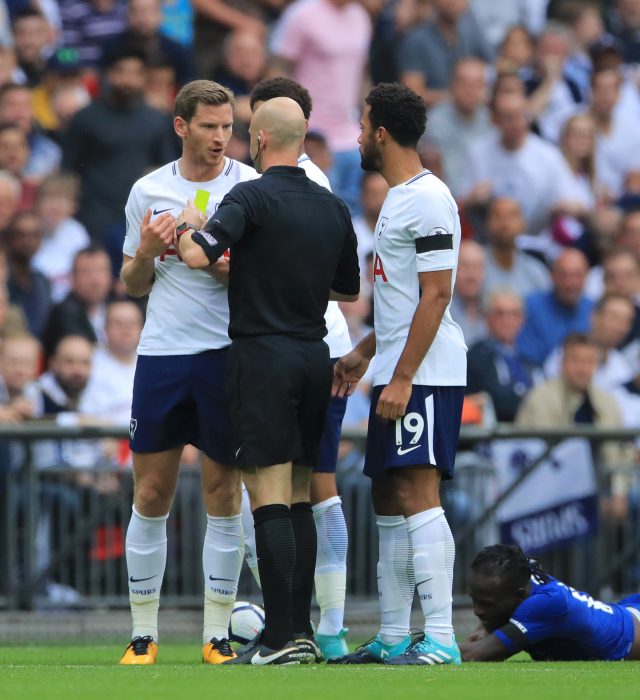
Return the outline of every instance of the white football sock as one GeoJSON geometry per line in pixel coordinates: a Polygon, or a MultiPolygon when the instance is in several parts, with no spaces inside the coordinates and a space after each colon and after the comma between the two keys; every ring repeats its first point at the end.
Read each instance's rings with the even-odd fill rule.
{"type": "Polygon", "coordinates": [[[255,528],[252,510],[248,492],[243,484],[242,490],[241,513],[244,536],[244,557],[247,564],[259,587],[260,587],[260,581],[256,551],[255,528]]]}
{"type": "Polygon", "coordinates": [[[228,637],[228,629],[231,615],[236,598],[243,557],[243,532],[241,516],[239,515],[228,517],[218,517],[207,515],[207,526],[203,549],[204,597],[204,611],[203,644],[208,643],[213,636],[219,639],[228,637]]]}
{"type": "Polygon", "coordinates": [[[411,516],[406,519],[413,552],[413,564],[418,594],[425,620],[424,632],[442,644],[449,646],[453,643],[452,608],[452,589],[455,554],[455,543],[443,509],[439,506],[411,516]]]}
{"type": "Polygon", "coordinates": [[[348,544],[348,534],[340,497],[334,496],[312,507],[317,533],[317,553],[315,573],[315,585],[316,597],[321,614],[317,632],[324,635],[338,635],[343,628],[346,591],[346,564],[348,544]]]}
{"type": "Polygon", "coordinates": [[[149,517],[140,515],[134,505],[126,536],[126,554],[129,594],[133,626],[132,638],[139,636],[151,636],[157,643],[158,639],[158,614],[160,594],[166,563],[167,549],[166,522],[169,516],[149,517]]]}
{"type": "Polygon", "coordinates": [[[412,551],[405,516],[377,516],[376,520],[379,534],[379,560],[377,570],[381,615],[380,637],[386,644],[395,644],[407,636],[409,632],[411,608],[415,586],[415,578],[413,574],[412,551]]]}

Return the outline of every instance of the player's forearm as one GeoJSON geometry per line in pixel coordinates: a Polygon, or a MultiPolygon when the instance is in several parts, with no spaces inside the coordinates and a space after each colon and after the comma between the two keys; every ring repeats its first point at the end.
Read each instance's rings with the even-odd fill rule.
{"type": "Polygon", "coordinates": [[[354,349],[356,351],[365,359],[370,361],[374,357],[376,350],[376,340],[375,331],[372,331],[358,343],[354,349]]]}
{"type": "Polygon", "coordinates": [[[120,276],[128,295],[135,298],[143,297],[149,293],[153,285],[155,274],[155,258],[151,258],[136,254],[134,257],[124,263],[122,267],[120,276]]]}
{"type": "Polygon", "coordinates": [[[178,243],[178,247],[181,258],[186,265],[192,269],[203,269],[211,267],[215,263],[216,257],[212,260],[209,254],[207,254],[202,246],[193,241],[191,232],[187,232],[180,236],[178,243]]]}
{"type": "Polygon", "coordinates": [[[459,644],[461,655],[464,662],[492,662],[503,661],[514,654],[502,644],[495,635],[491,634],[485,638],[474,642],[465,641],[459,644]]]}
{"type": "Polygon", "coordinates": [[[424,291],[414,314],[405,346],[393,374],[393,379],[405,382],[411,382],[424,359],[435,338],[450,299],[449,293],[439,290],[434,290],[432,294],[424,291]]]}

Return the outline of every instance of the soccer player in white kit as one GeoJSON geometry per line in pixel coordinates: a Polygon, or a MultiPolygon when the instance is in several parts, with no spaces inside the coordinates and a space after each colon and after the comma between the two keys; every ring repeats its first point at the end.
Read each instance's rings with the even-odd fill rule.
{"type": "Polygon", "coordinates": [[[228,627],[242,564],[243,536],[240,513],[241,487],[240,471],[226,466],[234,463],[226,398],[226,358],[230,340],[228,335],[229,313],[225,281],[224,262],[209,270],[191,270],[181,260],[174,246],[176,218],[199,189],[208,191],[207,216],[211,216],[226,193],[238,182],[259,177],[254,169],[224,156],[232,130],[234,97],[229,90],[212,81],[198,80],[185,85],[175,98],[174,127],[183,144],[182,158],[150,173],[134,184],[126,206],[127,227],[121,276],[129,294],[138,298],[149,294],[146,320],[140,341],[134,386],[130,430],[134,477],[134,505],[125,543],[133,626],[132,640],[121,659],[122,664],[150,664],[156,661],[158,607],[167,554],[166,522],[175,492],[181,454],[186,443],[202,449],[202,487],[208,519],[203,551],[204,601],[203,662],[221,664],[235,656],[228,643],[228,627]]]}
{"type": "MultiPolygon", "coordinates": [[[[335,476],[342,421],[345,413],[347,398],[333,397],[330,404],[320,447],[319,467],[314,468],[311,477],[310,502],[317,532],[317,556],[309,557],[315,561],[315,583],[316,597],[320,610],[320,618],[315,637],[325,659],[348,654],[344,616],[346,592],[346,566],[348,542],[348,532],[337,489],[335,476]]],[[[308,123],[312,107],[312,101],[308,90],[294,80],[282,77],[264,79],[254,87],[250,99],[252,112],[267,100],[279,97],[290,97],[300,106],[308,123]]],[[[336,301],[330,301],[325,314],[327,333],[324,339],[329,346],[330,356],[334,362],[352,349],[347,323],[336,301]]],[[[245,557],[250,568],[259,584],[253,518],[248,495],[246,489],[243,494],[242,512],[245,537],[245,557]]],[[[304,152],[298,157],[298,164],[311,180],[331,191],[328,177],[310,159],[304,152]]],[[[253,477],[245,475],[246,486],[252,491],[253,477]]],[[[299,509],[305,504],[298,504],[299,509]]]]}
{"type": "Polygon", "coordinates": [[[374,355],[373,390],[364,472],[372,479],[372,497],[379,533],[378,580],[381,610],[381,630],[371,642],[332,662],[349,664],[382,663],[418,665],[459,664],[461,659],[452,626],[452,585],[455,544],[439,498],[440,480],[452,478],[466,381],[466,348],[461,330],[449,313],[461,235],[457,207],[446,185],[421,165],[415,146],[425,129],[426,117],[423,100],[408,88],[395,84],[379,84],[369,93],[361,122],[360,149],[363,169],[381,172],[390,188],[375,228],[374,287],[374,331],[335,365],[334,392],[340,395],[352,393],[374,355]],[[411,604],[416,587],[424,616],[424,634],[412,642],[409,632],[411,604]]]}

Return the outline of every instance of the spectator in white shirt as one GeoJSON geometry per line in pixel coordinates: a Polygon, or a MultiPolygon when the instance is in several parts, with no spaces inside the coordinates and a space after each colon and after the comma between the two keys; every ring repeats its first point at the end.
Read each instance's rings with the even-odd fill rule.
{"type": "Polygon", "coordinates": [[[19,423],[33,417],[36,410],[35,400],[36,396],[31,390],[31,384],[37,377],[42,348],[36,338],[26,332],[5,338],[0,347],[0,423],[19,423]]]}
{"type": "Polygon", "coordinates": [[[458,266],[454,291],[450,307],[450,312],[453,319],[462,329],[467,347],[487,336],[487,328],[483,306],[483,292],[486,270],[486,254],[484,248],[474,240],[462,240],[460,245],[458,266]]]}
{"type": "Polygon", "coordinates": [[[92,371],[82,403],[83,412],[93,415],[110,422],[125,426],[129,425],[131,409],[131,400],[137,355],[136,350],[143,324],[142,312],[137,304],[131,301],[117,301],[111,303],[107,308],[105,328],[106,344],[97,348],[94,353],[92,371]]]}
{"type": "Polygon", "coordinates": [[[429,114],[427,127],[425,133],[426,138],[438,146],[443,155],[444,165],[444,180],[455,197],[460,192],[465,180],[468,159],[467,154],[472,143],[492,131],[490,116],[487,104],[487,68],[484,62],[475,58],[464,58],[456,63],[450,90],[451,98],[433,107],[429,114]]]}
{"type": "Polygon", "coordinates": [[[85,226],[72,217],[77,208],[79,181],[71,174],[56,174],[45,179],[37,190],[36,207],[43,223],[44,235],[41,245],[32,262],[33,266],[48,278],[52,289],[52,298],[55,304],[62,301],[71,290],[71,283],[73,263],[77,252],[91,244],[85,226]]]}
{"type": "Polygon", "coordinates": [[[522,298],[534,292],[551,289],[551,276],[545,265],[530,255],[517,249],[517,240],[524,231],[524,223],[519,204],[513,199],[502,197],[491,201],[487,218],[487,231],[489,244],[486,254],[486,271],[485,294],[501,288],[510,289],[522,298]]]}
{"type": "Polygon", "coordinates": [[[640,170],[640,126],[636,119],[629,118],[623,113],[616,112],[615,108],[620,98],[621,76],[616,72],[609,69],[594,74],[591,81],[592,92],[591,101],[591,114],[596,125],[597,134],[596,147],[596,178],[607,188],[609,199],[616,199],[623,194],[625,180],[630,172],[640,170]]]}
{"type": "Polygon", "coordinates": [[[530,132],[526,98],[522,95],[511,92],[495,95],[492,106],[493,119],[498,131],[481,141],[470,150],[467,185],[462,192],[466,206],[486,204],[492,196],[505,196],[515,199],[520,204],[528,232],[535,235],[547,227],[555,213],[573,211],[571,177],[568,167],[560,152],[556,147],[530,132]]]}
{"type": "MultiPolygon", "coordinates": [[[[600,351],[600,358],[599,365],[594,377],[595,386],[605,391],[611,391],[620,387],[633,378],[638,371],[638,367],[633,368],[623,353],[617,349],[627,336],[631,328],[635,314],[635,310],[633,304],[628,297],[618,294],[607,294],[596,304],[591,317],[591,336],[600,351]]],[[[547,377],[552,378],[559,375],[562,362],[562,348],[558,347],[549,357],[545,363],[544,369],[547,377]]]]}
{"type": "Polygon", "coordinates": [[[556,144],[559,140],[562,124],[571,116],[580,110],[584,96],[578,84],[566,73],[566,65],[570,49],[570,35],[568,29],[558,23],[550,23],[539,38],[536,48],[533,73],[526,81],[527,91],[529,95],[529,111],[535,118],[540,135],[556,144]]]}

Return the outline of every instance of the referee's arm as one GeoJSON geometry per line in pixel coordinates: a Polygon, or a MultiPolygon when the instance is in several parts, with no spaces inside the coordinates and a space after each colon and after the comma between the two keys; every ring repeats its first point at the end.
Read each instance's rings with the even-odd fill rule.
{"type": "Polygon", "coordinates": [[[209,267],[214,264],[231,245],[239,240],[244,235],[247,219],[244,207],[238,200],[232,199],[227,195],[216,212],[200,231],[199,222],[193,225],[189,219],[196,216],[192,207],[188,207],[184,212],[184,220],[189,228],[181,229],[181,225],[177,225],[178,248],[181,258],[190,269],[201,269],[209,267]]]}
{"type": "Polygon", "coordinates": [[[349,217],[349,230],[345,238],[342,249],[341,254],[331,287],[330,295],[329,299],[333,301],[350,302],[358,301],[360,288],[360,274],[357,247],[357,238],[349,217]]]}

